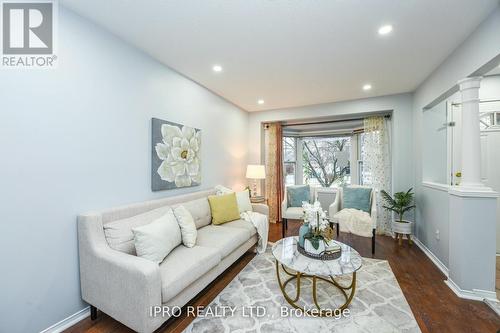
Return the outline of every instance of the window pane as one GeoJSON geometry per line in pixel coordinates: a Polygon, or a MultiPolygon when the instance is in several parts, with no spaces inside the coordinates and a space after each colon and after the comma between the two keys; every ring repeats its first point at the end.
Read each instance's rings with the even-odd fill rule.
{"type": "Polygon", "coordinates": [[[284,176],[284,180],[285,186],[291,185],[295,185],[295,163],[293,162],[285,162],[284,165],[284,170],[283,174],[284,176]]]}
{"type": "Polygon", "coordinates": [[[296,142],[295,138],[291,137],[283,137],[283,158],[284,162],[295,162],[296,160],[295,152],[296,150],[296,142]]]}
{"type": "Polygon", "coordinates": [[[341,185],[351,183],[350,170],[350,156],[351,142],[350,137],[312,137],[303,139],[303,167],[304,183],[312,186],[327,187],[337,187],[341,185]]]}

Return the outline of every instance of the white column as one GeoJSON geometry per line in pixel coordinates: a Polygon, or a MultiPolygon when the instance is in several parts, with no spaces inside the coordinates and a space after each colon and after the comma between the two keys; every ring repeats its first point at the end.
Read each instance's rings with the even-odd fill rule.
{"type": "Polygon", "coordinates": [[[498,193],[487,187],[481,181],[481,156],[479,114],[479,90],[481,77],[466,78],[458,82],[462,98],[462,149],[462,180],[460,186],[450,186],[449,191],[448,223],[449,255],[448,263],[449,273],[446,283],[459,297],[481,300],[485,298],[493,300],[497,297],[495,291],[496,210],[498,193]]]}
{"type": "Polygon", "coordinates": [[[479,113],[479,90],[481,77],[473,77],[461,80],[458,83],[462,98],[462,143],[461,147],[462,165],[462,178],[460,186],[464,188],[472,188],[485,187],[481,180],[481,155],[480,136],[479,113]]]}

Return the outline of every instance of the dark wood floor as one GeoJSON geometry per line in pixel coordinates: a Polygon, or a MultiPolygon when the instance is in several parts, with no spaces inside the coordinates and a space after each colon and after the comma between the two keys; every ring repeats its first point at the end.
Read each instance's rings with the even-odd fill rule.
{"type": "MultiPolygon", "coordinates": [[[[401,248],[391,237],[377,236],[376,247],[376,254],[372,257],[370,239],[340,233],[340,240],[353,246],[362,256],[388,260],[391,267],[419,325],[422,332],[471,332],[497,332],[500,328],[500,319],[488,306],[481,302],[464,300],[457,297],[442,281],[446,278],[416,245],[409,246],[406,240],[401,248]]],[[[216,296],[245,266],[254,257],[254,253],[248,253],[229,268],[213,283],[204,290],[188,304],[195,306],[207,306],[216,296]]],[[[64,332],[71,333],[84,332],[91,333],[114,333],[131,332],[133,331],[104,314],[99,313],[98,319],[92,322],[89,317],[64,332]]],[[[193,319],[183,314],[179,317],[169,320],[157,331],[162,333],[173,332],[182,332],[193,319]]],[[[273,242],[281,238],[281,224],[271,224],[270,228],[269,241],[273,242]]],[[[299,223],[290,221],[287,235],[297,235],[299,223]]]]}

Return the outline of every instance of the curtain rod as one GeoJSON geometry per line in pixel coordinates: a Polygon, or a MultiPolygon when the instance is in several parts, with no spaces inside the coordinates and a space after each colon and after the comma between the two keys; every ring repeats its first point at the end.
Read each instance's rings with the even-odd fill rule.
{"type": "MultiPolygon", "coordinates": [[[[325,121],[307,122],[301,123],[285,124],[281,125],[284,127],[293,126],[307,125],[322,124],[334,123],[341,122],[354,121],[363,120],[369,117],[364,117],[362,118],[350,118],[342,120],[333,120],[325,121]]],[[[387,115],[383,115],[384,118],[388,119],[392,118],[390,114],[385,114],[387,115]]]]}

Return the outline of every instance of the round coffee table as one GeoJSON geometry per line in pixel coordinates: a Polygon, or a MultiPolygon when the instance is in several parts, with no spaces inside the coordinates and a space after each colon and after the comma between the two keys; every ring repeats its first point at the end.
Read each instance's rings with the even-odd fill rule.
{"type": "Polygon", "coordinates": [[[302,311],[307,315],[324,317],[337,315],[339,311],[341,311],[348,307],[354,296],[356,285],[356,273],[362,265],[362,258],[356,250],[349,246],[341,242],[337,242],[341,247],[341,254],[340,258],[332,260],[321,260],[310,258],[299,253],[297,249],[298,237],[286,237],[276,242],[272,248],[272,253],[276,260],[276,271],[278,283],[284,297],[291,306],[302,311]],[[325,281],[339,290],[345,298],[345,303],[335,309],[322,309],[318,303],[317,294],[317,284],[318,280],[325,281]],[[312,297],[317,310],[306,309],[297,304],[300,298],[302,278],[312,278],[312,297]],[[285,290],[288,283],[295,280],[296,282],[296,295],[292,299],[285,290]],[[341,285],[335,278],[344,275],[353,275],[350,284],[346,286],[341,285]],[[280,267],[290,277],[283,282],[280,275],[280,267]]]}

